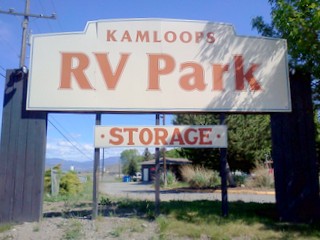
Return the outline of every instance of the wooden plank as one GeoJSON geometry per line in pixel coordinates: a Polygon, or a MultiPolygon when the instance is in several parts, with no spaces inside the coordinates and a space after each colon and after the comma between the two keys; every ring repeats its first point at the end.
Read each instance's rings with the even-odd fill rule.
{"type": "Polygon", "coordinates": [[[13,77],[13,70],[7,72],[10,74],[7,78],[5,89],[4,108],[3,112],[4,116],[3,121],[6,121],[8,123],[3,123],[8,126],[8,131],[4,136],[2,133],[1,145],[6,147],[6,149],[1,157],[7,164],[6,170],[5,174],[4,187],[1,193],[4,197],[3,202],[1,202],[2,214],[2,219],[5,221],[12,221],[13,204],[13,200],[15,188],[15,183],[14,179],[16,174],[15,170],[17,157],[16,155],[17,143],[17,137],[19,133],[19,129],[17,126],[19,116],[19,112],[17,99],[17,95],[19,95],[19,91],[16,87],[16,81],[13,77]]]}
{"type": "Polygon", "coordinates": [[[27,215],[31,215],[35,219],[36,219],[42,216],[42,208],[43,196],[42,192],[44,187],[44,183],[43,181],[44,177],[45,159],[46,137],[46,124],[43,124],[43,120],[47,118],[47,114],[38,112],[37,111],[36,115],[33,113],[28,117],[34,120],[29,121],[29,132],[27,140],[28,145],[26,154],[31,163],[27,165],[26,173],[27,171],[25,182],[25,189],[28,189],[29,194],[25,194],[24,198],[25,205],[22,211],[27,215]],[[40,116],[39,120],[37,118],[40,116]],[[37,129],[37,131],[34,130],[37,129]]]}
{"type": "Polygon", "coordinates": [[[314,128],[310,82],[310,76],[299,73],[290,76],[292,101],[292,113],[276,113],[271,115],[274,166],[277,209],[278,207],[279,215],[281,220],[295,222],[304,221],[309,222],[314,220],[320,216],[319,199],[319,192],[318,171],[316,157],[314,128]]]}
{"type": "MultiPolygon", "coordinates": [[[[9,218],[9,214],[7,208],[10,206],[9,199],[6,194],[6,185],[9,172],[8,171],[9,164],[8,159],[3,156],[8,154],[9,149],[10,133],[10,124],[11,126],[10,117],[10,112],[12,101],[8,102],[8,94],[11,92],[9,87],[10,77],[13,70],[8,70],[6,74],[6,80],[4,92],[3,110],[2,123],[1,141],[0,152],[0,157],[1,155],[0,162],[1,166],[0,171],[0,206],[4,206],[0,208],[0,222],[3,222],[4,220],[9,218]]],[[[13,87],[10,88],[13,89],[13,87]]]]}
{"type": "Polygon", "coordinates": [[[6,166],[0,173],[1,180],[4,180],[0,187],[0,223],[12,222],[37,221],[41,220],[42,210],[43,180],[46,139],[46,126],[47,124],[46,113],[40,112],[28,112],[25,110],[26,92],[26,81],[16,79],[13,85],[7,78],[5,92],[14,94],[5,94],[1,142],[1,162],[6,166]]]}

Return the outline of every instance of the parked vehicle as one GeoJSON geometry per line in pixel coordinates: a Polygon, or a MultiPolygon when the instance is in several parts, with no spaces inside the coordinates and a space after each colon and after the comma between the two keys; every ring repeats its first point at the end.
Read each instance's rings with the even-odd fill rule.
{"type": "Polygon", "coordinates": [[[142,176],[141,172],[136,172],[136,173],[133,177],[132,175],[132,179],[135,183],[137,181],[141,181],[142,177],[142,176]]]}

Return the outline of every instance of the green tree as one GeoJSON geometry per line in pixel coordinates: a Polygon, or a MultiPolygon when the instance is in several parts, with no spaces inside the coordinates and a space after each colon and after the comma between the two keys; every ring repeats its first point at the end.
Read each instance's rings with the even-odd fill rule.
{"type": "Polygon", "coordinates": [[[271,138],[270,119],[269,115],[230,115],[227,117],[228,133],[228,156],[230,167],[233,169],[239,169],[243,170],[248,171],[254,168],[257,162],[262,163],[268,155],[269,158],[271,151],[271,138]]]}
{"type": "Polygon", "coordinates": [[[121,153],[120,158],[122,162],[123,167],[122,169],[123,173],[127,175],[132,176],[137,172],[140,171],[140,163],[143,159],[143,156],[140,155],[137,149],[129,149],[129,150],[125,150],[121,153]]]}
{"type": "Polygon", "coordinates": [[[76,172],[72,171],[68,171],[68,172],[62,175],[60,182],[60,189],[59,193],[62,195],[74,195],[78,193],[82,190],[82,185],[78,176],[77,176],[76,172]]]}
{"type": "Polygon", "coordinates": [[[172,149],[168,151],[165,152],[165,156],[169,158],[179,158],[183,157],[181,153],[181,149],[179,148],[177,149],[172,149]]]}
{"type": "Polygon", "coordinates": [[[271,16],[272,14],[272,21],[270,24],[265,22],[260,15],[252,20],[252,26],[260,32],[263,36],[272,37],[277,37],[287,39],[290,67],[293,69],[311,74],[313,81],[311,81],[315,103],[319,104],[320,96],[320,70],[319,66],[320,62],[320,0],[269,0],[272,7],[271,16]]]}
{"type": "MultiPolygon", "coordinates": [[[[270,155],[271,146],[270,123],[270,117],[266,115],[236,115],[232,114],[227,116],[228,136],[228,162],[231,169],[239,169],[247,172],[255,167],[256,161],[261,162],[265,159],[266,154],[270,155]]],[[[192,160],[194,164],[199,165],[218,170],[220,166],[220,156],[219,149],[205,148],[182,148],[180,151],[182,156],[192,160]]],[[[199,125],[215,125],[219,123],[219,114],[177,114],[174,119],[174,124],[180,125],[184,124],[199,125]]]]}
{"type": "Polygon", "coordinates": [[[150,149],[146,148],[145,149],[143,153],[143,161],[148,161],[152,159],[153,157],[153,156],[149,150],[150,149]]]}
{"type": "MultiPolygon", "coordinates": [[[[193,162],[193,164],[202,166],[213,169],[219,169],[219,153],[218,149],[206,148],[181,148],[180,152],[180,156],[187,158],[193,162]]],[[[178,114],[174,116],[173,123],[175,125],[210,125],[219,123],[218,115],[210,114],[178,114]]]]}

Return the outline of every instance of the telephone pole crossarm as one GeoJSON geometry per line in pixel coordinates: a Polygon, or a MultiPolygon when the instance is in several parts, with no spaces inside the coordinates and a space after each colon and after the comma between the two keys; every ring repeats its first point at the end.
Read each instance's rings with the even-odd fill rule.
{"type": "Polygon", "coordinates": [[[56,19],[56,14],[54,13],[51,15],[36,14],[28,13],[16,12],[12,9],[10,9],[7,11],[0,10],[0,14],[5,14],[19,16],[30,17],[39,18],[52,19],[56,19]]]}
{"type": "Polygon", "coordinates": [[[33,14],[29,12],[30,8],[30,0],[26,0],[25,9],[26,10],[22,13],[23,12],[15,12],[15,10],[14,9],[10,9],[7,11],[0,10],[0,14],[5,14],[17,16],[23,16],[24,18],[23,22],[22,23],[22,41],[21,46],[20,61],[19,66],[20,68],[24,66],[25,64],[26,52],[27,32],[29,22],[29,18],[31,17],[38,18],[52,19],[56,19],[56,14],[54,13],[50,16],[45,15],[41,14],[33,14]]]}

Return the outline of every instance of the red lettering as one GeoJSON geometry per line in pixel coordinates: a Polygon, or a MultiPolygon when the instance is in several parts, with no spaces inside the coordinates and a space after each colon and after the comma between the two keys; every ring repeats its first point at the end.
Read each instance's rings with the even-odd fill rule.
{"type": "Polygon", "coordinates": [[[96,58],[99,64],[100,69],[102,73],[104,80],[105,83],[108,89],[114,90],[115,89],[120,77],[121,76],[128,59],[130,54],[121,54],[121,57],[115,72],[113,74],[110,64],[108,56],[108,52],[107,54],[103,53],[95,53],[96,58]]]}
{"type": "Polygon", "coordinates": [[[174,128],[174,130],[172,134],[171,140],[170,141],[170,145],[174,145],[175,142],[178,141],[179,145],[184,145],[184,143],[183,138],[179,129],[180,128],[174,128]]]}
{"type": "Polygon", "coordinates": [[[60,84],[59,88],[62,89],[72,89],[71,84],[71,79],[73,74],[74,78],[78,84],[81,89],[90,89],[90,90],[94,89],[91,85],[85,74],[84,70],[88,67],[89,63],[89,59],[88,56],[82,53],[61,53],[62,59],[60,84]],[[74,63],[75,63],[79,64],[75,67],[74,68],[74,63]]]}
{"type": "Polygon", "coordinates": [[[184,139],[187,144],[191,145],[196,144],[197,140],[198,142],[198,137],[195,136],[194,138],[193,136],[193,140],[190,140],[190,134],[191,132],[196,133],[197,133],[197,130],[192,128],[188,128],[190,129],[186,129],[184,133],[184,139]]]}
{"type": "Polygon", "coordinates": [[[165,41],[170,43],[175,42],[177,37],[175,32],[171,31],[169,31],[165,33],[164,37],[165,41]]]}
{"type": "Polygon", "coordinates": [[[149,32],[147,31],[141,32],[143,31],[137,31],[136,40],[136,42],[140,42],[138,41],[145,42],[143,41],[147,42],[150,42],[149,36],[149,32]]]}
{"type": "Polygon", "coordinates": [[[260,66],[257,64],[251,64],[250,68],[248,69],[246,73],[244,73],[243,58],[241,55],[237,55],[235,56],[234,57],[235,68],[236,86],[236,90],[244,90],[244,80],[246,79],[250,86],[250,88],[252,91],[256,91],[261,90],[261,87],[255,78],[253,74],[254,74],[254,71],[260,66]]]}
{"type": "Polygon", "coordinates": [[[197,32],[195,33],[196,43],[198,43],[202,40],[204,36],[203,32],[197,32]]]}
{"type": "Polygon", "coordinates": [[[155,31],[153,33],[153,42],[161,42],[161,39],[158,38],[158,33],[159,32],[155,31]]]}
{"type": "Polygon", "coordinates": [[[167,145],[167,141],[166,140],[168,136],[168,133],[166,129],[162,128],[156,128],[154,129],[155,133],[155,140],[154,144],[157,145],[167,145]]]}
{"type": "Polygon", "coordinates": [[[204,74],[203,69],[201,65],[193,62],[184,62],[186,63],[182,63],[180,67],[180,72],[188,68],[192,70],[192,73],[188,74],[186,74],[180,78],[180,85],[182,89],[190,91],[193,90],[199,90],[201,91],[205,89],[206,88],[206,84],[204,81],[204,74]]]}
{"type": "Polygon", "coordinates": [[[213,64],[213,85],[212,90],[216,90],[220,91],[224,90],[223,83],[223,74],[228,71],[229,67],[228,63],[227,65],[213,64]]]}
{"type": "Polygon", "coordinates": [[[110,42],[111,41],[116,42],[117,41],[114,35],[117,30],[114,30],[110,31],[112,30],[107,30],[107,41],[110,42]]]}
{"type": "Polygon", "coordinates": [[[212,144],[212,140],[207,139],[211,136],[208,134],[212,132],[212,128],[199,128],[199,136],[200,140],[199,144],[201,145],[205,145],[207,144],[211,145],[212,144]]]}
{"type": "Polygon", "coordinates": [[[145,145],[149,145],[152,141],[153,139],[153,135],[151,130],[147,128],[143,128],[140,132],[139,137],[140,142],[145,145]],[[147,135],[147,140],[145,140],[145,132],[147,135]]]}
{"type": "Polygon", "coordinates": [[[125,128],[124,127],[123,132],[128,132],[128,141],[127,145],[135,145],[134,141],[133,140],[133,134],[134,132],[138,132],[138,128],[125,128]]]}
{"type": "Polygon", "coordinates": [[[149,74],[148,89],[146,90],[160,90],[159,82],[160,80],[160,76],[163,75],[171,73],[174,69],[175,65],[175,61],[174,60],[170,55],[164,54],[149,54],[149,74]]]}
{"type": "Polygon", "coordinates": [[[184,31],[185,32],[181,32],[180,37],[181,42],[186,43],[190,43],[192,39],[192,34],[190,32],[184,31]]]}
{"type": "Polygon", "coordinates": [[[123,143],[124,139],[122,135],[121,136],[122,129],[120,128],[111,128],[110,131],[110,138],[109,143],[113,145],[121,145],[123,143]],[[116,139],[115,140],[111,139],[111,137],[116,139]]]}
{"type": "Polygon", "coordinates": [[[208,32],[206,36],[206,39],[207,43],[214,43],[215,41],[214,33],[212,32],[208,32]]]}
{"type": "Polygon", "coordinates": [[[132,42],[132,40],[129,32],[126,30],[123,35],[121,41],[122,42],[127,41],[128,42],[132,42]]]}

